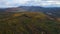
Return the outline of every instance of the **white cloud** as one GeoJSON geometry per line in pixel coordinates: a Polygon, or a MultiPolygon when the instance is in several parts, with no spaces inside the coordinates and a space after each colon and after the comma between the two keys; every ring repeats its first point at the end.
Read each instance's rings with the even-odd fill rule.
{"type": "Polygon", "coordinates": [[[0,7],[14,7],[22,5],[32,6],[30,5],[37,6],[46,6],[44,7],[49,6],[60,6],[60,0],[0,0],[0,7]]]}
{"type": "Polygon", "coordinates": [[[0,7],[13,7],[14,6],[15,7],[16,6],[25,4],[29,1],[32,1],[30,0],[0,0],[0,7]],[[4,5],[5,6],[3,6],[3,5],[4,5]]]}
{"type": "Polygon", "coordinates": [[[60,8],[60,1],[54,0],[56,1],[50,0],[46,1],[42,1],[40,4],[40,6],[55,6],[53,7],[57,6],[55,7],[59,6],[60,8]]]}

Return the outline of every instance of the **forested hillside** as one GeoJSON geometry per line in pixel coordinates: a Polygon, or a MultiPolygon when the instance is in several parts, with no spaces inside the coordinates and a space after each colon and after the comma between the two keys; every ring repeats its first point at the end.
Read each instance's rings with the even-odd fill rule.
{"type": "Polygon", "coordinates": [[[0,13],[0,34],[60,34],[60,22],[57,20],[48,16],[49,15],[46,15],[41,12],[4,12],[0,13]]]}

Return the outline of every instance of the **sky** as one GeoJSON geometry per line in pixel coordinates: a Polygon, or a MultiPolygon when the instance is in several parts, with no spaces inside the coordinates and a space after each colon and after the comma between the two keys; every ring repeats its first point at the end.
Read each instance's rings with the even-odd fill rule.
{"type": "Polygon", "coordinates": [[[25,6],[36,6],[49,7],[60,7],[60,0],[0,0],[0,8],[3,8],[12,7],[25,6]]]}

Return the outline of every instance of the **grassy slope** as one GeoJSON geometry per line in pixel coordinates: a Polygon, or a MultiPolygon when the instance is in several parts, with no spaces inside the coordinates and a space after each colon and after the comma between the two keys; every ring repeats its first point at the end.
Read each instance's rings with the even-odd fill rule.
{"type": "Polygon", "coordinates": [[[60,34],[59,31],[60,33],[60,26],[59,28],[60,25],[58,24],[60,23],[53,20],[51,20],[47,17],[46,16],[46,15],[40,12],[39,13],[37,12],[21,12],[19,13],[0,13],[0,34],[42,34],[42,32],[45,32],[45,34],[60,34]]]}

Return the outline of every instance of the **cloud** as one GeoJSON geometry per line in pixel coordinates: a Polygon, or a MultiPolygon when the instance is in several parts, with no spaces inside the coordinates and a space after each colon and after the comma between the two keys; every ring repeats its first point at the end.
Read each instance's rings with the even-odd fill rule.
{"type": "MultiPolygon", "coordinates": [[[[36,3],[40,6],[47,7],[53,7],[51,6],[56,7],[60,7],[60,1],[58,0],[41,0],[43,1],[35,2],[36,3]]],[[[37,1],[38,1],[39,0],[37,0],[37,1]]]]}
{"type": "MultiPolygon", "coordinates": [[[[50,0],[52,1],[45,1],[46,5],[49,6],[60,7],[60,1],[56,1],[58,0],[54,1],[50,0]]],[[[43,4],[44,4],[44,3],[43,2],[43,4]]]]}
{"type": "Polygon", "coordinates": [[[30,6],[34,5],[32,6],[37,6],[48,7],[53,7],[51,6],[56,7],[60,7],[60,1],[58,0],[33,0],[31,1],[27,4],[25,5],[29,5],[30,3],[30,6]]]}
{"type": "Polygon", "coordinates": [[[29,1],[32,1],[30,0],[0,0],[0,8],[3,7],[3,8],[6,7],[14,7],[25,4],[29,1]]]}
{"type": "Polygon", "coordinates": [[[0,8],[12,7],[23,6],[33,6],[31,5],[35,6],[39,6],[48,7],[53,7],[51,6],[55,7],[53,6],[60,7],[60,0],[0,0],[0,8]]]}

